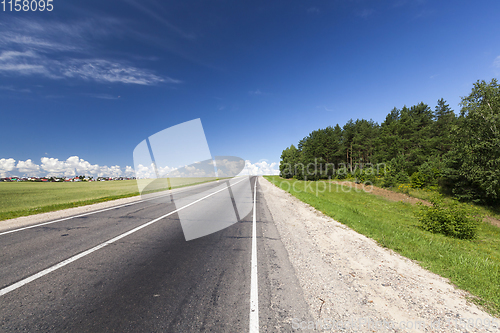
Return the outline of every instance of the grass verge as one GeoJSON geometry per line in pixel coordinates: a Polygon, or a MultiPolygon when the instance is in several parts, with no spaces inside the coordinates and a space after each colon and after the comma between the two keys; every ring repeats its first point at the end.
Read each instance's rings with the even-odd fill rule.
{"type": "Polygon", "coordinates": [[[381,245],[417,262],[423,267],[448,279],[458,287],[468,291],[472,294],[471,300],[496,316],[500,316],[500,228],[482,222],[478,229],[478,239],[471,241],[455,239],[422,230],[414,213],[419,208],[407,203],[395,202],[338,184],[324,185],[320,182],[308,182],[282,179],[277,176],[265,176],[269,181],[325,214],[350,227],[354,230],[375,240],[381,245]]]}
{"type": "MultiPolygon", "coordinates": [[[[438,187],[432,187],[428,188],[409,188],[408,195],[416,198],[429,201],[433,194],[437,194],[441,193],[438,187]]],[[[489,216],[496,219],[500,219],[500,206],[495,207],[486,206],[468,203],[479,209],[480,213],[486,216],[489,216]]],[[[446,202],[450,202],[452,199],[449,195],[444,195],[446,202]]]]}

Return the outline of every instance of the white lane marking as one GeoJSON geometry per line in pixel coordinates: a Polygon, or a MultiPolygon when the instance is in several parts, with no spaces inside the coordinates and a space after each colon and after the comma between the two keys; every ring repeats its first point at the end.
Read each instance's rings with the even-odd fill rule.
{"type": "MultiPolygon", "coordinates": [[[[0,233],[0,236],[24,230],[38,227],[46,225],[60,222],[76,218],[94,214],[107,211],[132,205],[149,201],[165,197],[172,194],[169,193],[165,195],[159,195],[155,197],[134,202],[126,204],[115,206],[108,208],[100,210],[90,212],[64,218],[56,220],[33,225],[12,230],[0,233]]],[[[178,189],[175,193],[180,193],[184,192],[193,188],[192,186],[188,189],[178,189]]],[[[211,184],[213,182],[209,182],[206,184],[199,184],[200,186],[205,185],[211,184]]]]}
{"type": "Polygon", "coordinates": [[[257,262],[257,253],[256,230],[256,199],[257,177],[256,179],[254,189],[253,221],[252,228],[252,245],[251,268],[251,281],[250,304],[250,325],[249,329],[250,333],[259,333],[259,323],[258,300],[258,285],[257,262]]]}
{"type": "MultiPolygon", "coordinates": [[[[144,228],[157,222],[162,219],[203,200],[222,191],[227,190],[227,186],[204,197],[194,201],[182,207],[155,219],[131,230],[98,245],[90,249],[80,253],[61,262],[13,284],[0,290],[0,297],[31,282],[69,264],[94,252],[123,238],[132,234],[144,228]]],[[[233,186],[245,180],[244,179],[229,186],[233,186]]]]}

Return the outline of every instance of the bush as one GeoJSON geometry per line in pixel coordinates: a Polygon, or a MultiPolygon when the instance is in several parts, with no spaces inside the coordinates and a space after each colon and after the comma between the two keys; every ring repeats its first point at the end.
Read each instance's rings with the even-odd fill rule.
{"type": "Polygon", "coordinates": [[[411,186],[414,188],[421,188],[425,186],[426,185],[426,181],[425,177],[421,173],[417,171],[412,174],[410,178],[411,186]]]}
{"type": "Polygon", "coordinates": [[[428,207],[422,205],[417,215],[423,229],[435,233],[440,233],[450,237],[461,239],[474,239],[477,235],[477,227],[482,218],[477,208],[460,203],[455,200],[446,205],[441,196],[437,195],[431,199],[432,206],[428,207]]]}
{"type": "Polygon", "coordinates": [[[410,178],[407,173],[405,168],[405,158],[402,154],[397,157],[392,159],[388,164],[385,170],[384,179],[382,185],[384,187],[390,187],[394,186],[398,184],[406,183],[410,182],[410,178]]]}
{"type": "Polygon", "coordinates": [[[438,180],[441,176],[441,172],[440,170],[443,166],[443,162],[436,157],[432,157],[420,166],[418,167],[418,171],[414,172],[410,177],[411,183],[413,188],[422,188],[430,186],[437,185],[438,180]]]}

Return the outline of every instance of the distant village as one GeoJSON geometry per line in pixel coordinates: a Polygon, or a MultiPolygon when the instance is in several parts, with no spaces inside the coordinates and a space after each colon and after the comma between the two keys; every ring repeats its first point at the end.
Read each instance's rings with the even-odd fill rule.
{"type": "Polygon", "coordinates": [[[111,181],[128,180],[132,180],[137,178],[135,177],[92,177],[88,176],[66,177],[17,177],[13,176],[15,177],[10,177],[0,178],[0,182],[83,182],[106,181],[111,181]]]}

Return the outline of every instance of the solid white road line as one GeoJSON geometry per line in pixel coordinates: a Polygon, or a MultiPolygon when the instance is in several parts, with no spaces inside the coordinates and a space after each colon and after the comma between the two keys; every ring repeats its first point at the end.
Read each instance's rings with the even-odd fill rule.
{"type": "MultiPolygon", "coordinates": [[[[131,230],[111,239],[92,248],[67,259],[59,263],[31,276],[11,285],[0,290],[0,297],[31,282],[60,268],[65,266],[98,250],[117,241],[138,231],[144,228],[157,222],[162,219],[203,200],[222,191],[227,190],[227,186],[221,189],[195,201],[171,212],[155,219],[131,230]]],[[[244,179],[229,186],[233,186],[241,182],[246,179],[244,179]]]]}
{"type": "Polygon", "coordinates": [[[253,221],[252,228],[252,244],[251,267],[251,281],[250,304],[250,320],[249,329],[250,333],[259,333],[259,323],[258,300],[258,285],[257,262],[257,257],[256,224],[256,200],[257,178],[256,179],[254,189],[253,221]]]}
{"type": "MultiPolygon", "coordinates": [[[[64,218],[56,220],[33,225],[12,230],[3,232],[0,233],[0,236],[24,230],[38,227],[46,225],[60,222],[76,218],[94,214],[106,211],[124,207],[153,200],[171,195],[169,191],[169,193],[165,195],[159,195],[152,198],[141,200],[134,202],[126,204],[115,206],[108,208],[90,212],[64,218]]],[[[191,187],[188,189],[178,189],[174,193],[184,192],[193,188],[191,187]]],[[[199,184],[200,186],[210,184],[213,182],[209,182],[205,184],[199,184]]]]}

